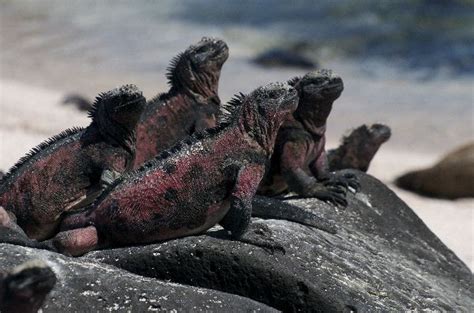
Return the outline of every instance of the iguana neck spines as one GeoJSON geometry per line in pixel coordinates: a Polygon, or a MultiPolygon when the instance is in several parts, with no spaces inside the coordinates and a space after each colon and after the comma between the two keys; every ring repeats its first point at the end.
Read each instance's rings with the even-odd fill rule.
{"type": "Polygon", "coordinates": [[[328,150],[328,157],[329,167],[331,171],[346,169],[357,169],[366,172],[368,169],[371,161],[382,144],[389,140],[391,136],[391,128],[382,124],[374,124],[369,127],[367,125],[363,125],[353,130],[348,136],[344,136],[340,146],[336,149],[328,150]]]}
{"type": "Polygon", "coordinates": [[[296,109],[297,99],[297,92],[287,84],[272,84],[259,88],[247,96],[238,96],[225,106],[222,120],[217,127],[190,137],[146,163],[137,170],[120,178],[106,190],[89,211],[65,219],[62,227],[65,231],[59,234],[53,241],[60,251],[77,255],[98,247],[155,242],[203,232],[219,222],[237,238],[244,232],[250,221],[251,211],[251,200],[264,173],[265,164],[270,157],[278,128],[285,118],[296,109]],[[76,242],[88,242],[88,246],[78,246],[76,242]]]}
{"type": "Polygon", "coordinates": [[[33,239],[45,239],[52,235],[59,222],[61,215],[66,211],[79,208],[92,202],[103,188],[101,178],[106,171],[122,173],[129,169],[134,155],[134,135],[133,126],[147,102],[135,86],[127,85],[102,94],[98,97],[90,114],[93,122],[85,129],[80,128],[68,130],[40,144],[13,166],[0,182],[0,205],[13,215],[19,226],[33,239]]]}
{"type": "Polygon", "coordinates": [[[171,147],[178,141],[198,131],[216,126],[216,116],[219,111],[220,101],[218,94],[218,86],[221,68],[227,59],[229,54],[227,44],[221,40],[204,37],[200,42],[191,46],[172,60],[167,75],[170,86],[170,90],[166,93],[159,95],[151,100],[141,119],[137,128],[137,153],[133,168],[138,168],[146,161],[153,158],[161,152],[171,147]]]}

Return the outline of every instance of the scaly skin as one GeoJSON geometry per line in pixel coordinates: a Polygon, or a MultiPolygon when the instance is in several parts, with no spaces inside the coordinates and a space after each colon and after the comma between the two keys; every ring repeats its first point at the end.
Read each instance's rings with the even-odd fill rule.
{"type": "Polygon", "coordinates": [[[382,144],[389,140],[392,132],[388,126],[381,124],[374,124],[369,127],[363,125],[355,129],[347,136],[343,137],[341,145],[336,149],[328,150],[328,163],[331,171],[335,171],[345,169],[357,169],[364,172],[367,172],[371,161],[382,144]]]}
{"type": "Polygon", "coordinates": [[[198,131],[216,126],[216,116],[219,110],[220,102],[218,95],[218,85],[221,69],[229,54],[227,44],[221,40],[204,38],[200,42],[191,46],[183,53],[179,55],[173,60],[169,69],[168,77],[171,88],[167,93],[158,96],[150,101],[137,127],[137,150],[134,168],[140,167],[144,162],[153,158],[179,141],[198,131]]]}
{"type": "Polygon", "coordinates": [[[154,242],[201,233],[219,223],[236,238],[242,237],[250,223],[252,199],[263,176],[266,164],[272,153],[278,129],[285,118],[296,109],[298,99],[296,90],[286,84],[271,84],[259,88],[246,97],[236,98],[225,106],[227,114],[221,118],[220,124],[215,128],[186,139],[173,148],[162,153],[159,157],[146,163],[143,167],[119,179],[103,194],[89,211],[71,216],[63,221],[62,227],[65,231],[58,234],[52,241],[54,246],[61,252],[73,255],[79,255],[96,248],[154,242]]]}
{"type": "Polygon", "coordinates": [[[43,262],[39,260],[32,260],[17,267],[10,272],[4,272],[0,271],[0,312],[7,313],[13,313],[17,312],[28,313],[36,313],[41,307],[47,295],[53,288],[57,280],[53,271],[43,262]]]}
{"type": "Polygon", "coordinates": [[[42,240],[53,236],[64,212],[81,208],[93,202],[107,184],[116,176],[130,169],[133,161],[135,137],[134,128],[147,102],[140,91],[134,85],[127,85],[100,95],[97,99],[94,108],[89,112],[93,122],[85,129],[79,128],[70,129],[42,143],[17,163],[0,181],[0,204],[8,213],[9,221],[4,214],[0,214],[0,225],[12,228],[12,223],[16,222],[30,238],[42,240]]]}
{"type": "Polygon", "coordinates": [[[325,150],[325,141],[326,121],[331,111],[333,102],[339,97],[343,89],[343,83],[341,78],[335,75],[329,70],[319,70],[307,74],[301,79],[294,79],[289,82],[297,89],[300,98],[297,110],[286,119],[279,131],[276,141],[275,150],[268,170],[259,188],[258,193],[263,195],[272,196],[290,191],[304,197],[312,197],[342,205],[347,205],[344,187],[350,186],[357,189],[358,184],[354,176],[346,177],[334,173],[330,173],[325,150]]]}

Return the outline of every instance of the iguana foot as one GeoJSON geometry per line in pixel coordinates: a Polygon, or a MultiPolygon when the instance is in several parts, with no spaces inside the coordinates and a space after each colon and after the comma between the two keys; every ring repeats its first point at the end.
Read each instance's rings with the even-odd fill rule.
{"type": "Polygon", "coordinates": [[[278,251],[285,255],[285,250],[283,246],[275,241],[271,238],[272,232],[270,228],[266,225],[262,223],[251,223],[247,230],[238,240],[245,243],[260,247],[272,254],[276,251],[278,251]]]}
{"type": "Polygon", "coordinates": [[[301,192],[299,194],[304,197],[313,197],[321,200],[326,202],[345,207],[347,206],[346,192],[341,186],[336,184],[333,182],[319,182],[313,184],[306,188],[301,192]]]}
{"type": "Polygon", "coordinates": [[[330,174],[330,176],[321,179],[321,181],[325,184],[340,186],[347,190],[353,189],[356,192],[360,190],[360,184],[358,179],[354,174],[348,173],[343,173],[335,172],[330,174]]]}
{"type": "Polygon", "coordinates": [[[51,241],[52,245],[56,248],[58,252],[71,256],[79,256],[97,248],[98,244],[98,236],[96,228],[93,226],[87,226],[89,227],[75,229],[58,233],[51,241]]]}

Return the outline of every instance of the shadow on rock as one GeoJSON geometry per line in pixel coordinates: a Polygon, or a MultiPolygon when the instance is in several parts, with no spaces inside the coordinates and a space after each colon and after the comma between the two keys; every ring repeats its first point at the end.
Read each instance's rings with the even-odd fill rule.
{"type": "Polygon", "coordinates": [[[92,260],[83,260],[71,258],[47,251],[2,243],[0,247],[0,271],[4,271],[32,259],[39,259],[52,269],[57,279],[55,286],[42,306],[43,312],[94,312],[117,311],[123,312],[130,311],[136,312],[155,311],[232,312],[252,311],[263,312],[275,312],[275,310],[264,305],[251,300],[213,290],[180,285],[173,283],[159,281],[155,279],[138,276],[112,266],[96,262],[92,260]]]}

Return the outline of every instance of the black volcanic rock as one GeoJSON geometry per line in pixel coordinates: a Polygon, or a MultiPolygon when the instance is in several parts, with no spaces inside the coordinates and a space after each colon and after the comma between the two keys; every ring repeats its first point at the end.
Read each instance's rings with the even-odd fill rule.
{"type": "Polygon", "coordinates": [[[57,279],[56,285],[46,299],[42,307],[42,312],[106,312],[111,311],[128,312],[162,311],[210,312],[275,312],[275,310],[257,302],[234,295],[227,294],[217,291],[181,285],[138,276],[112,266],[96,262],[92,260],[82,260],[68,257],[48,251],[7,244],[0,244],[0,272],[5,272],[22,263],[34,259],[39,259],[48,265],[53,271],[57,279]]]}
{"type": "Polygon", "coordinates": [[[284,311],[310,311],[333,312],[350,311],[367,312],[420,310],[453,311],[467,311],[474,306],[471,287],[472,272],[426,226],[406,204],[384,185],[373,177],[359,172],[347,171],[356,174],[360,179],[362,190],[357,195],[349,197],[349,204],[346,209],[336,208],[314,199],[284,200],[289,203],[311,210],[317,210],[319,217],[334,221],[337,226],[336,234],[297,223],[281,220],[254,220],[268,231],[258,231],[259,227],[255,227],[255,235],[270,238],[285,249],[271,250],[232,240],[220,229],[214,228],[205,235],[184,238],[153,245],[106,250],[92,252],[82,258],[84,262],[92,259],[115,265],[137,274],[189,285],[215,289],[248,297],[284,311]]]}

